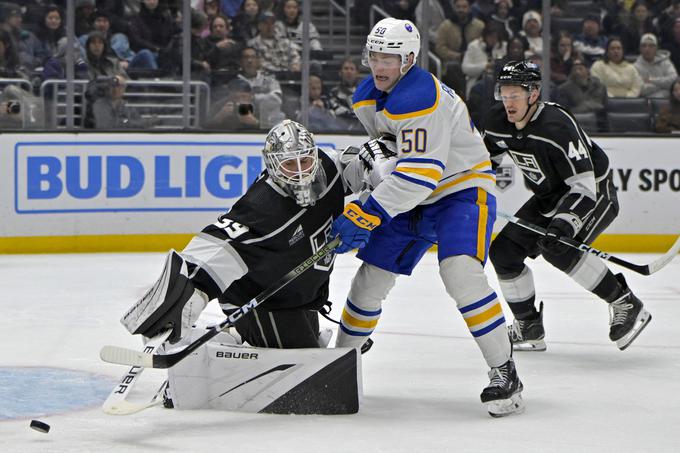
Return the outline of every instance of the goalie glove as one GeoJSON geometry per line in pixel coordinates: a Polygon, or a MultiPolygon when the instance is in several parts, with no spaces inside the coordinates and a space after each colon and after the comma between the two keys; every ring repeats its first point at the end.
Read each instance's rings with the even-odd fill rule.
{"type": "Polygon", "coordinates": [[[373,139],[358,147],[351,146],[342,151],[340,158],[343,169],[342,175],[347,187],[355,194],[367,190],[372,190],[387,176],[392,173],[398,161],[395,141],[393,136],[384,136],[379,139],[373,139]]]}

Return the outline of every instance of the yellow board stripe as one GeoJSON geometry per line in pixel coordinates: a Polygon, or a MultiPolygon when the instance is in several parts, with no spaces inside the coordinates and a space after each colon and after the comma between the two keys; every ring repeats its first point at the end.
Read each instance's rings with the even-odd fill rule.
{"type": "MultiPolygon", "coordinates": [[[[136,235],[102,235],[64,236],[38,236],[0,237],[0,254],[59,253],[135,252],[164,252],[171,248],[182,250],[194,235],[190,234],[138,234],[136,235]]],[[[593,243],[593,247],[607,252],[628,253],[665,253],[677,239],[677,235],[663,234],[603,234],[593,243]]],[[[438,247],[432,246],[429,251],[436,251],[438,247]]]]}
{"type": "Polygon", "coordinates": [[[436,99],[433,106],[429,108],[420,110],[418,111],[401,114],[393,114],[385,109],[384,113],[389,119],[396,120],[401,120],[421,116],[429,114],[433,112],[438,106],[440,99],[440,92],[441,90],[438,82],[434,75],[430,74],[432,77],[435,84],[436,94],[436,99]]]}
{"type": "Polygon", "coordinates": [[[501,305],[499,303],[495,303],[492,307],[479,314],[465,319],[465,321],[470,328],[483,323],[494,317],[500,313],[502,313],[501,305]]]}
{"type": "Polygon", "coordinates": [[[479,187],[477,191],[478,193],[477,204],[479,208],[478,230],[477,237],[477,258],[482,262],[484,262],[486,253],[486,229],[488,218],[487,193],[479,187]]]}
{"type": "Polygon", "coordinates": [[[374,100],[364,100],[353,104],[353,106],[352,106],[354,109],[366,106],[374,106],[376,105],[376,101],[374,100]]]}
{"type": "Polygon", "coordinates": [[[458,178],[444,184],[436,188],[433,192],[434,195],[445,190],[450,187],[474,178],[479,178],[491,180],[495,183],[495,177],[488,174],[484,174],[472,173],[458,178]]]}
{"type": "Polygon", "coordinates": [[[442,172],[435,169],[418,168],[410,167],[405,167],[397,166],[395,171],[409,173],[417,174],[437,181],[441,178],[442,172]]]}
{"type": "Polygon", "coordinates": [[[368,320],[361,320],[351,315],[345,310],[343,309],[342,319],[349,325],[353,327],[366,328],[372,329],[378,324],[378,319],[368,320]]]}

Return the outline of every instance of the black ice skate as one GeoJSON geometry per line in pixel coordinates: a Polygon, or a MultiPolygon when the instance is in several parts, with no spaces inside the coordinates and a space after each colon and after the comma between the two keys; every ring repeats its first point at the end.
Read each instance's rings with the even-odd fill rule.
{"type": "Polygon", "coordinates": [[[539,305],[538,318],[521,320],[515,319],[512,325],[508,327],[508,334],[514,350],[519,351],[545,351],[547,348],[544,339],[545,333],[542,319],[543,311],[543,301],[539,305]]]}
{"type": "Polygon", "coordinates": [[[620,350],[624,350],[632,343],[651,320],[651,314],[645,310],[643,304],[632,292],[629,288],[622,274],[617,274],[616,276],[623,288],[623,295],[618,299],[610,303],[610,331],[609,336],[612,341],[616,342],[617,346],[620,350]]]}
{"type": "Polygon", "coordinates": [[[490,379],[490,383],[482,392],[480,396],[482,402],[487,404],[487,409],[490,415],[496,418],[523,412],[525,407],[521,395],[523,389],[523,385],[517,374],[513,359],[511,357],[507,362],[499,367],[491,369],[488,374],[490,379]]]}

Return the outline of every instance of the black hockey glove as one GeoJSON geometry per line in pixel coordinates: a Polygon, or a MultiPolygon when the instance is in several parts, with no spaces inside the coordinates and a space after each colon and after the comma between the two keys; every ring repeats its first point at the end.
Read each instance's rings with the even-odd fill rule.
{"type": "Polygon", "coordinates": [[[570,238],[574,235],[574,230],[568,222],[561,219],[553,219],[546,229],[546,235],[541,237],[538,241],[538,245],[543,253],[547,253],[554,256],[558,256],[563,254],[568,250],[568,246],[558,241],[559,236],[570,238]]]}

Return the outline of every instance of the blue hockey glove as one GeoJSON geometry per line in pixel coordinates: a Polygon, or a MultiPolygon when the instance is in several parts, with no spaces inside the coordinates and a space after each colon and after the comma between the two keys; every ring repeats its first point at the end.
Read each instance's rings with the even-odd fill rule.
{"type": "Polygon", "coordinates": [[[381,221],[380,217],[364,210],[359,200],[346,205],[343,214],[333,222],[331,232],[331,237],[339,236],[341,240],[341,244],[335,249],[335,253],[341,254],[357,248],[361,248],[365,246],[369,239],[372,230],[380,225],[381,221]]]}
{"type": "Polygon", "coordinates": [[[561,255],[567,252],[570,247],[558,241],[558,237],[563,236],[563,237],[572,238],[574,234],[574,231],[570,224],[566,221],[561,219],[553,219],[546,229],[546,235],[539,239],[538,244],[542,252],[555,256],[561,255]]]}

